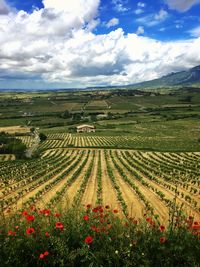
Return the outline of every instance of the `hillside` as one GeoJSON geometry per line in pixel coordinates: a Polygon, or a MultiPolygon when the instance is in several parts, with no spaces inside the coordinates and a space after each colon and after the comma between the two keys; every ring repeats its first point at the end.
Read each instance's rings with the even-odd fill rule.
{"type": "Polygon", "coordinates": [[[127,86],[127,88],[142,88],[157,87],[155,88],[162,87],[167,87],[184,85],[188,85],[199,84],[200,82],[200,65],[185,71],[183,71],[175,73],[174,72],[160,78],[132,85],[127,86]]]}

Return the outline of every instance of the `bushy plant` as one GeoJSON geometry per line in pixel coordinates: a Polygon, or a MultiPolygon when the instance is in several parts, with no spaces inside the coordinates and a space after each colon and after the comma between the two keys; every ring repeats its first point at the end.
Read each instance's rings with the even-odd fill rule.
{"type": "Polygon", "coordinates": [[[170,220],[168,227],[160,224],[158,217],[151,214],[144,214],[144,218],[140,220],[133,218],[125,218],[116,210],[107,205],[93,207],[89,204],[84,208],[74,208],[61,213],[61,211],[47,208],[42,210],[34,206],[17,212],[13,216],[1,217],[0,240],[0,244],[1,266],[24,266],[121,266],[185,266],[189,267],[200,266],[200,256],[199,252],[200,244],[200,224],[191,217],[187,218],[180,214],[174,213],[170,220]]]}

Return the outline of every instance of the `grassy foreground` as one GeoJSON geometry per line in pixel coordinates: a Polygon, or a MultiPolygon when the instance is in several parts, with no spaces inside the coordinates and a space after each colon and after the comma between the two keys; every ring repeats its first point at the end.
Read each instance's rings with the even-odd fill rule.
{"type": "Polygon", "coordinates": [[[194,267],[200,266],[200,224],[191,217],[186,217],[177,212],[172,212],[168,226],[161,225],[157,216],[146,213],[141,221],[134,218],[122,219],[117,210],[111,209],[108,205],[104,207],[102,206],[92,207],[88,204],[85,209],[74,208],[63,213],[57,210],[47,209],[40,210],[34,206],[7,218],[1,218],[0,235],[0,244],[1,266],[24,266],[121,266],[181,266],[194,267]]]}

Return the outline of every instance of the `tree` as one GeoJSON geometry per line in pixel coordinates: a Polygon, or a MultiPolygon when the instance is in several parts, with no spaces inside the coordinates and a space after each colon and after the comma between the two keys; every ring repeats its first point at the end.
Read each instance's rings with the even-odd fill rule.
{"type": "Polygon", "coordinates": [[[40,133],[39,136],[41,142],[45,141],[47,138],[47,137],[44,133],[40,133]]]}

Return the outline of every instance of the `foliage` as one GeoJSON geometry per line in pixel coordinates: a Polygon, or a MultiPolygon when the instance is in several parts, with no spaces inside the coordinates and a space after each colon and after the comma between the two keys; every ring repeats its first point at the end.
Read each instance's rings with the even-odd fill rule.
{"type": "Polygon", "coordinates": [[[192,217],[187,218],[180,214],[174,212],[168,226],[161,225],[154,215],[145,214],[143,219],[139,220],[121,217],[117,210],[113,210],[109,205],[93,207],[89,204],[84,209],[74,208],[64,212],[47,208],[43,209],[33,206],[18,212],[7,218],[1,218],[0,239],[0,246],[1,262],[2,266],[21,266],[25,267],[30,265],[34,266],[167,266],[183,266],[188,267],[199,266],[200,226],[192,217]]]}
{"type": "Polygon", "coordinates": [[[47,138],[47,137],[44,133],[40,133],[39,136],[39,137],[41,141],[42,142],[46,140],[47,138]]]}
{"type": "Polygon", "coordinates": [[[0,134],[0,153],[5,154],[10,154],[8,153],[15,154],[16,158],[23,158],[25,156],[26,146],[27,145],[23,144],[21,140],[16,138],[14,138],[16,137],[3,132],[1,133],[0,134]]]}

